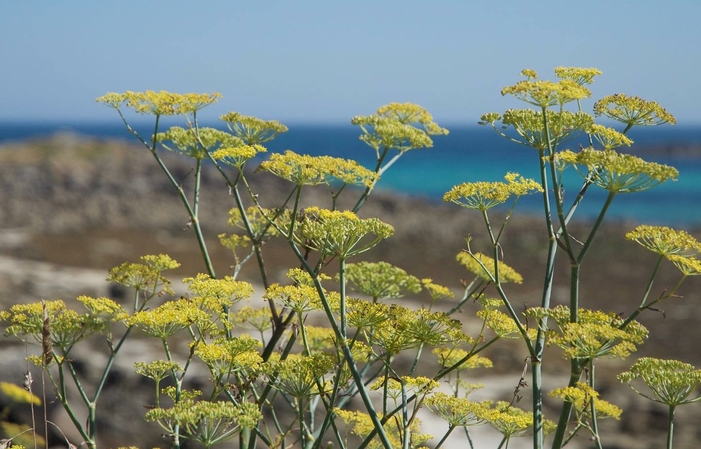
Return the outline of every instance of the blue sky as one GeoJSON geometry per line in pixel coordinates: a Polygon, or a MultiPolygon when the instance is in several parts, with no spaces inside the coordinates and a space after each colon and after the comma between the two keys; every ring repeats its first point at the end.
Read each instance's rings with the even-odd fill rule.
{"type": "Polygon", "coordinates": [[[533,1],[381,1],[263,1],[47,1],[4,0],[0,6],[0,121],[21,120],[76,121],[115,121],[115,112],[94,102],[94,98],[110,91],[168,90],[179,92],[221,92],[225,98],[202,113],[213,118],[229,110],[290,123],[347,123],[351,116],[372,113],[379,106],[393,101],[418,103],[429,109],[440,124],[474,124],[482,112],[497,111],[522,105],[499,94],[501,87],[518,81],[521,68],[535,68],[543,77],[550,77],[555,66],[597,67],[605,73],[592,86],[594,98],[620,92],[660,102],[684,124],[701,124],[699,80],[701,35],[701,3],[697,0],[651,1],[645,0],[533,1]]]}

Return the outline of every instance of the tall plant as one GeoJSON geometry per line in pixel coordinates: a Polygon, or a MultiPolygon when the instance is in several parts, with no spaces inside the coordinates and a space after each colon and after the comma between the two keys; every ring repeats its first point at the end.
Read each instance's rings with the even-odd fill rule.
{"type": "MultiPolygon", "coordinates": [[[[483,255],[469,236],[457,259],[474,277],[447,313],[433,311],[434,303],[454,296],[450,289],[386,263],[352,262],[395,232],[391,224],[358,215],[384,173],[408,151],[432,147],[432,137],[447,134],[425,109],[413,104],[392,103],[367,116],[351,119],[377,157],[371,169],[351,160],[328,156],[310,156],[289,151],[271,155],[257,168],[285,180],[290,190],[281,204],[268,204],[267,192],[256,192],[248,165],[267,150],[264,145],[288,129],[281,123],[231,112],[220,117],[228,131],[199,127],[200,110],[219,99],[219,94],[177,94],[165,92],[109,93],[97,101],[115,109],[129,130],[153,156],[185,208],[207,272],[183,279],[189,293],[179,298],[160,298],[172,292],[163,272],[179,265],[166,255],[145,256],[140,263],[126,263],[110,271],[109,280],[135,290],[130,311],[107,298],[78,298],[87,311],[77,313],[61,301],[14,306],[0,317],[10,323],[5,334],[39,342],[42,355],[31,358],[46,374],[60,401],[89,448],[97,448],[97,402],[119,350],[137,330],[158,341],[163,350],[163,359],[136,363],[136,373],[154,381],[154,407],[144,417],[158,425],[177,449],[187,440],[209,447],[233,440],[242,448],[294,446],[315,449],[331,444],[346,448],[359,438],[358,448],[422,448],[433,436],[422,432],[419,414],[425,409],[446,420],[449,429],[437,438],[437,448],[458,428],[473,448],[470,427],[487,423],[502,434],[500,448],[507,448],[512,438],[532,433],[534,449],[544,447],[546,434],[553,432],[553,448],[561,448],[582,430],[590,433],[598,447],[603,447],[597,420],[620,415],[621,409],[598,397],[595,364],[603,357],[626,357],[647,338],[647,330],[635,320],[639,314],[672,296],[686,278],[701,273],[698,257],[701,246],[689,233],[664,227],[639,226],[626,236],[660,255],[637,308],[625,316],[580,306],[580,268],[616,195],[645,191],[678,176],[674,168],[646,161],[617,150],[633,143],[626,135],[633,126],[674,123],[674,118],[656,103],[618,94],[595,102],[593,116],[583,112],[581,102],[591,96],[588,86],[600,73],[597,69],[557,68],[557,81],[543,81],[531,70],[523,70],[524,80],[502,90],[532,107],[482,115],[482,122],[514,142],[530,147],[541,177],[537,181],[508,172],[503,181],[463,183],[452,188],[443,199],[481,214],[489,244],[483,255]],[[510,298],[510,283],[522,283],[522,276],[503,261],[510,256],[500,242],[520,196],[541,194],[548,246],[540,305],[518,312],[510,298]],[[529,353],[512,402],[472,401],[468,395],[479,386],[468,382],[469,370],[493,366],[481,353],[504,337],[521,339],[529,353]],[[229,223],[240,232],[218,236],[222,244],[233,251],[233,275],[217,277],[199,216],[202,169],[213,165],[230,190],[233,201],[229,223]],[[545,348],[552,343],[570,360],[570,383],[549,393],[564,402],[558,422],[546,420],[543,413],[545,348]],[[75,367],[70,351],[89,337],[106,339],[109,356],[99,383],[91,392],[75,367]],[[573,237],[568,226],[590,188],[604,188],[609,194],[583,242],[573,237]],[[283,239],[296,259],[285,283],[271,283],[264,255],[265,244],[272,238],[283,239]],[[569,305],[551,306],[556,257],[565,257],[570,265],[569,305]],[[174,177],[161,155],[162,148],[192,159],[194,180],[191,192],[174,177]],[[256,309],[237,304],[252,295],[254,286],[238,279],[242,265],[255,260],[267,307],[256,309]],[[662,261],[671,260],[683,272],[679,283],[655,298],[651,292],[662,261]],[[477,304],[478,335],[468,335],[454,315],[469,301],[477,304]],[[152,136],[143,137],[128,124],[127,109],[155,117],[152,136]],[[330,207],[302,207],[310,186],[326,186],[330,207]],[[427,294],[431,307],[415,309],[386,303],[403,295],[427,294]],[[195,363],[209,370],[211,383],[202,391],[188,388],[195,363]],[[577,173],[584,179],[576,197],[568,204],[563,196],[565,176],[577,173]],[[521,389],[532,388],[532,410],[523,410],[515,406],[521,389]],[[162,117],[183,116],[185,127],[159,129],[162,117]],[[595,115],[624,122],[622,132],[594,123],[595,115]],[[560,148],[580,135],[589,143],[578,152],[560,148]],[[504,221],[494,225],[491,210],[507,204],[504,221]],[[174,339],[187,339],[190,349],[185,355],[173,350],[174,339]],[[342,194],[354,205],[350,210],[338,210],[342,194]],[[79,402],[66,393],[70,382],[79,390],[79,402]],[[76,407],[76,401],[89,410],[84,418],[76,407]],[[320,317],[325,327],[309,324],[320,317]],[[350,296],[353,289],[368,299],[350,296]]],[[[649,375],[649,365],[635,365],[620,379],[629,382],[640,376],[653,389],[655,398],[670,405],[669,448],[672,441],[674,407],[687,403],[699,377],[692,368],[670,362],[669,369],[683,370],[676,394],[659,388],[660,378],[649,375]]]]}

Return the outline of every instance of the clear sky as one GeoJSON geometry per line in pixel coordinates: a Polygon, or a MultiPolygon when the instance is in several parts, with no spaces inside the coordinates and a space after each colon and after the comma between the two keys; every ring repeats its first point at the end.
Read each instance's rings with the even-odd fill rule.
{"type": "Polygon", "coordinates": [[[474,1],[342,0],[270,0],[184,1],[180,0],[54,1],[0,0],[0,120],[107,121],[116,119],[114,111],[95,103],[94,98],[110,91],[168,90],[178,92],[221,92],[225,98],[202,113],[213,118],[230,110],[289,123],[347,123],[351,116],[372,113],[379,106],[393,101],[418,103],[427,108],[441,124],[475,124],[481,113],[523,106],[499,95],[501,87],[517,82],[521,68],[532,68],[548,79],[556,66],[596,67],[605,72],[592,87],[595,98],[619,92],[658,101],[683,123],[701,124],[701,91],[698,87],[701,71],[701,0],[474,1]]]}

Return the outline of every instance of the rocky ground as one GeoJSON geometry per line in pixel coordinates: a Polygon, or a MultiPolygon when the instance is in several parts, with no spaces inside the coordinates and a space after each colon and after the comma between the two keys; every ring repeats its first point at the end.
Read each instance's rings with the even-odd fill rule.
{"type": "MultiPolygon", "coordinates": [[[[187,229],[187,219],[179,199],[146,150],[122,142],[85,139],[70,135],[59,135],[50,139],[0,145],[0,309],[45,298],[69,300],[80,294],[117,296],[121,294],[104,281],[107,269],[125,261],[136,261],[140,255],[166,252],[183,264],[174,277],[190,276],[204,269],[192,231],[187,229]]],[[[464,246],[464,236],[473,235],[473,248],[485,251],[483,225],[476,214],[458,207],[380,193],[372,196],[362,211],[362,216],[376,216],[395,226],[396,235],[367,255],[369,259],[389,261],[420,277],[429,277],[460,292],[460,280],[468,275],[455,261],[455,256],[464,246]]],[[[626,409],[621,421],[603,422],[608,448],[660,448],[664,441],[664,411],[611,381],[616,374],[628,368],[638,355],[675,358],[701,366],[698,344],[701,339],[701,298],[698,282],[692,279],[679,293],[681,297],[662,305],[664,312],[644,314],[641,320],[651,330],[651,338],[631,360],[601,361],[598,371],[608,381],[601,384],[602,397],[626,409]]],[[[635,308],[656,258],[622,236],[638,223],[605,223],[584,267],[581,289],[582,306],[627,314],[635,308]]],[[[524,284],[508,287],[515,305],[536,305],[540,298],[545,250],[543,224],[539,219],[514,215],[503,238],[504,260],[524,276],[524,284]]],[[[143,348],[135,348],[120,357],[114,381],[105,398],[115,412],[100,423],[107,447],[130,444],[157,445],[159,441],[138,439],[156,431],[145,424],[124,399],[124,390],[138,388],[131,373],[133,362],[143,355],[143,348]],[[138,429],[125,436],[124,429],[138,429]]],[[[203,181],[201,218],[217,273],[226,274],[232,262],[229,252],[217,244],[216,234],[233,230],[225,222],[233,201],[216,171],[207,169],[203,181]]],[[[518,344],[497,345],[488,355],[495,361],[495,368],[480,380],[507,397],[517,382],[525,354],[518,344]]],[[[7,339],[0,339],[0,380],[18,382],[27,366],[22,360],[26,349],[7,339]]],[[[701,440],[696,430],[700,412],[696,405],[680,408],[675,437],[676,448],[696,448],[701,440]]],[[[292,259],[284,244],[272,242],[264,250],[273,278],[279,281],[292,259]]],[[[264,174],[256,174],[254,188],[264,200],[286,196],[290,186],[264,174]]],[[[189,161],[166,154],[166,161],[187,191],[193,181],[189,161]]],[[[565,303],[569,293],[566,262],[557,266],[554,302],[565,303]]],[[[679,280],[674,268],[665,266],[652,294],[659,294],[679,280]]],[[[548,353],[554,366],[548,375],[555,387],[565,372],[560,353],[554,349],[548,353]]],[[[90,346],[79,357],[89,371],[100,363],[99,348],[90,346]]],[[[309,203],[328,205],[324,191],[310,191],[309,203]]],[[[586,236],[588,223],[573,225],[574,236],[586,236]]],[[[56,408],[52,419],[70,427],[56,408]]],[[[242,272],[243,279],[255,281],[253,269],[242,272]]],[[[471,309],[458,317],[470,325],[471,309]]],[[[581,438],[580,448],[591,445],[581,438]]]]}

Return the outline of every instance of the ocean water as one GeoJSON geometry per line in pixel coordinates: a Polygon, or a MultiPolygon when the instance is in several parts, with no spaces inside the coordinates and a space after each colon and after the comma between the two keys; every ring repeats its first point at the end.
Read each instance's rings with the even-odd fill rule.
{"type": "MultiPolygon", "coordinates": [[[[449,126],[449,136],[435,136],[433,148],[408,151],[381,179],[378,188],[440,201],[443,194],[454,185],[464,182],[502,180],[507,171],[517,172],[524,176],[538,179],[538,153],[533,149],[507,141],[490,128],[483,127],[449,126]]],[[[645,192],[617,195],[607,217],[660,225],[694,227],[701,226],[701,126],[661,126],[645,128],[633,128],[628,135],[636,143],[627,151],[635,155],[637,149],[645,149],[642,157],[648,160],[675,166],[680,172],[678,181],[665,183],[645,192]]],[[[269,152],[280,152],[289,149],[299,153],[315,155],[325,154],[354,159],[368,167],[374,167],[374,150],[358,140],[359,130],[351,125],[289,125],[290,130],[268,144],[269,152]]],[[[57,132],[69,132],[98,137],[110,137],[136,141],[119,122],[107,124],[62,124],[30,123],[0,124],[0,142],[47,136],[57,132]]],[[[599,212],[607,192],[592,186],[578,211],[577,218],[594,219],[599,212]]],[[[582,179],[575,171],[568,169],[566,178],[565,205],[574,198],[582,179]]],[[[517,207],[517,213],[537,213],[543,202],[538,195],[521,198],[517,207]]],[[[144,135],[149,135],[152,130],[147,126],[135,126],[144,135]]],[[[575,149],[579,146],[574,141],[566,146],[575,149]]],[[[222,128],[220,124],[208,125],[222,128]]]]}

